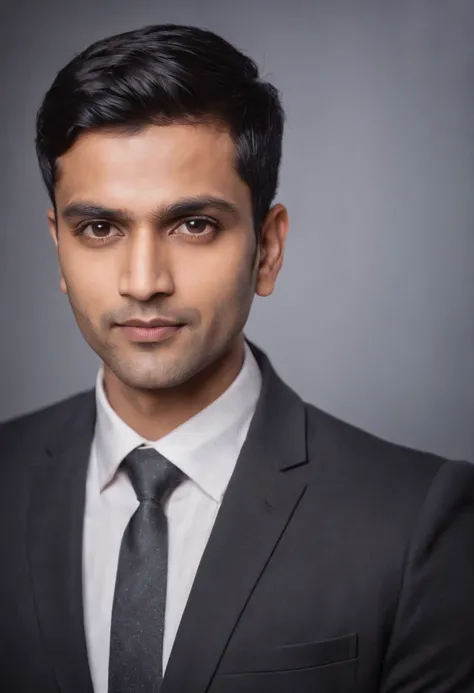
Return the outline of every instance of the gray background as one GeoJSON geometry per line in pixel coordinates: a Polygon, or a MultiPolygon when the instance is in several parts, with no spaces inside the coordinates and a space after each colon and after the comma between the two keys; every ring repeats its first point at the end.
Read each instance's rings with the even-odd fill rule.
{"type": "Polygon", "coordinates": [[[0,420],[31,410],[93,385],[99,361],[80,336],[66,298],[59,291],[56,258],[45,224],[47,199],[37,168],[33,145],[35,112],[54,75],[75,53],[102,36],[152,23],[173,22],[201,25],[218,32],[255,58],[265,74],[282,92],[288,119],[279,200],[288,204],[292,222],[285,263],[275,295],[255,301],[246,334],[266,350],[278,371],[301,395],[323,409],[387,439],[451,457],[474,460],[474,81],[474,2],[470,0],[336,0],[246,1],[139,0],[63,2],[37,2],[3,2],[0,9],[1,122],[0,141],[0,200],[3,213],[0,266],[1,335],[0,344],[0,420]]]}

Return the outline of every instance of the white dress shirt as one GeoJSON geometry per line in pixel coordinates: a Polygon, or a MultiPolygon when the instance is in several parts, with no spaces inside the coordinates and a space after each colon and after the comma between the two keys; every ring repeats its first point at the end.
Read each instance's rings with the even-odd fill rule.
{"type": "Polygon", "coordinates": [[[111,616],[120,545],[125,528],[139,504],[127,474],[118,465],[132,450],[143,444],[154,448],[181,469],[187,477],[167,499],[164,508],[168,521],[168,576],[163,651],[163,674],[165,669],[199,563],[253,416],[261,387],[261,374],[257,363],[246,341],[244,363],[237,377],[226,391],[214,402],[156,442],[145,440],[119,417],[108,401],[103,385],[103,365],[99,370],[96,381],[97,416],[88,469],[84,526],[83,567],[83,592],[86,641],[93,685],[95,693],[107,693],[111,616]]]}

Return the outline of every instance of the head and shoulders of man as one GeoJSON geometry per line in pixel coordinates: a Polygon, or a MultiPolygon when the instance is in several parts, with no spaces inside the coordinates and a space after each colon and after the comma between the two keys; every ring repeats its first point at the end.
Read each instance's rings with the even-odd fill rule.
{"type": "MultiPolygon", "coordinates": [[[[60,267],[60,289],[67,297],[83,338],[102,360],[104,389],[114,410],[144,437],[155,441],[214,401],[233,383],[243,363],[244,329],[255,295],[266,297],[273,292],[282,265],[289,224],[287,207],[274,201],[278,184],[285,116],[277,89],[261,79],[256,64],[215,33],[192,27],[156,25],[110,37],[92,44],[59,72],[38,111],[36,146],[40,167],[51,202],[47,220],[60,267]],[[130,321],[162,321],[164,334],[158,341],[139,340],[130,321]]],[[[308,446],[346,460],[392,460],[398,468],[415,457],[429,476],[441,462],[437,458],[383,441],[303,402],[292,391],[289,399],[304,408],[307,426],[312,431],[308,446]]],[[[72,420],[81,409],[93,410],[93,391],[89,390],[2,424],[0,438],[14,440],[21,431],[30,438],[47,431],[50,422],[72,420]]],[[[272,370],[271,377],[283,393],[290,391],[272,370]]]]}

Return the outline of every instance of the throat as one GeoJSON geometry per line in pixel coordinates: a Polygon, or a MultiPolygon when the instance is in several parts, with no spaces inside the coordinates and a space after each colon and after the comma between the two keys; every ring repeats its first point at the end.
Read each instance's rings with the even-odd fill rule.
{"type": "Polygon", "coordinates": [[[212,363],[195,376],[179,387],[156,390],[138,390],[127,386],[122,382],[108,369],[104,368],[104,392],[111,407],[123,421],[142,437],[150,441],[157,441],[187,421],[219,398],[230,386],[241,370],[244,356],[243,344],[242,349],[228,358],[212,363]]]}

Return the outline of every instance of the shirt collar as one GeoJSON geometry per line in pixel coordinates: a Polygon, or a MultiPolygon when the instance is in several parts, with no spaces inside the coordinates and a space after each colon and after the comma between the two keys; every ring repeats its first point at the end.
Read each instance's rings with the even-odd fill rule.
{"type": "Polygon", "coordinates": [[[206,493],[218,502],[222,499],[250,425],[261,389],[261,372],[250,348],[246,341],[244,361],[238,376],[221,396],[205,408],[172,431],[157,441],[147,441],[122,420],[110,405],[103,386],[103,364],[97,374],[95,391],[97,412],[94,440],[98,470],[100,492],[112,480],[121,462],[132,450],[141,445],[151,446],[176,465],[206,493]]]}

